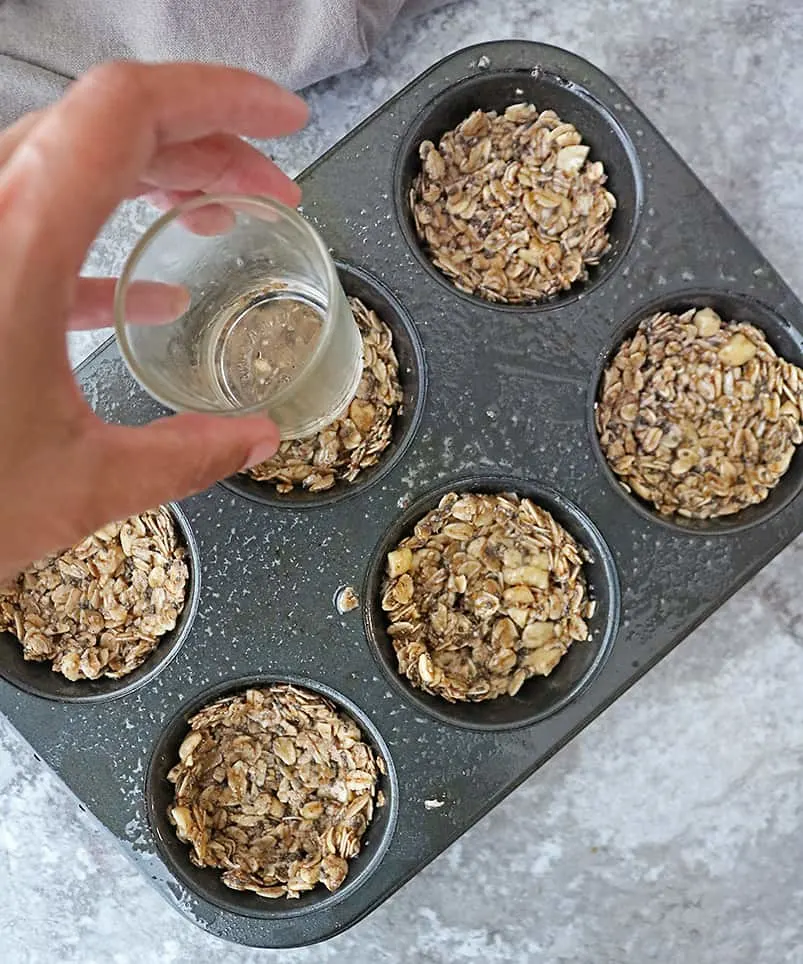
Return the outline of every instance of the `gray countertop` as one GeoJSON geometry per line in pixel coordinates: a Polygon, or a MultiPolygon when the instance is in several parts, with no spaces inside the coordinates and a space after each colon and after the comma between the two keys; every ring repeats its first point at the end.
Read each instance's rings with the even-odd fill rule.
{"type": "MultiPolygon", "coordinates": [[[[8,723],[0,717],[0,958],[6,964],[41,962],[200,964],[221,960],[232,962],[441,962],[617,964],[624,962],[767,964],[803,961],[803,629],[803,594],[798,591],[803,540],[799,540],[550,763],[371,917],[328,944],[287,953],[226,946],[198,930],[165,905],[118,851],[115,843],[37,759],[8,723]]],[[[709,0],[704,10],[686,0],[583,0],[551,6],[522,0],[466,0],[461,4],[395,28],[369,66],[309,91],[312,117],[308,131],[270,148],[279,162],[294,174],[420,71],[450,51],[478,41],[514,37],[550,42],[573,50],[612,74],[653,120],[797,291],[803,296],[803,13],[799,0],[709,0]]],[[[88,262],[94,272],[114,271],[149,215],[134,205],[107,229],[88,262]]],[[[70,344],[75,362],[89,351],[92,336],[81,336],[70,344]]]]}

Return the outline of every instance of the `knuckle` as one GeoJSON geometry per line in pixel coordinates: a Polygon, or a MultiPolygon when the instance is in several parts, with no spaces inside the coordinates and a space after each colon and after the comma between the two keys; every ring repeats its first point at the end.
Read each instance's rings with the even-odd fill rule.
{"type": "Polygon", "coordinates": [[[143,65],[124,61],[111,61],[90,68],[79,83],[102,90],[104,94],[129,104],[141,103],[147,99],[146,69],[143,65]]]}
{"type": "Polygon", "coordinates": [[[206,183],[201,187],[205,190],[213,190],[225,185],[225,181],[231,173],[237,166],[237,160],[233,150],[229,147],[218,146],[215,150],[215,154],[211,158],[213,169],[209,171],[206,179],[206,183]]]}

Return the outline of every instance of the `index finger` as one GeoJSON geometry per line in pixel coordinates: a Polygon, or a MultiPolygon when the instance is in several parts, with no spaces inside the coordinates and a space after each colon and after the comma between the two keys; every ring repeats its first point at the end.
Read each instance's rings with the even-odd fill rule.
{"type": "Polygon", "coordinates": [[[0,242],[0,250],[20,272],[59,278],[77,273],[91,242],[119,202],[133,190],[151,158],[161,146],[220,132],[263,139],[297,130],[307,121],[307,107],[300,98],[266,79],[241,70],[213,65],[114,63],[92,69],[70,88],[61,102],[46,112],[19,145],[0,173],[0,207],[6,243],[0,242]]]}

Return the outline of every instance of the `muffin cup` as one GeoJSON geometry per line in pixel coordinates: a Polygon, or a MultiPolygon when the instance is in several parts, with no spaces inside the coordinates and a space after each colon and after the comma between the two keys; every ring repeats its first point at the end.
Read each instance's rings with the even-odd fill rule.
{"type": "Polygon", "coordinates": [[[52,661],[30,661],[24,659],[22,645],[11,632],[0,632],[0,677],[27,693],[50,700],[71,703],[102,702],[127,696],[155,679],[177,654],[189,636],[199,603],[201,580],[201,568],[198,548],[189,521],[181,508],[176,503],[168,503],[166,507],[172,515],[177,527],[179,539],[186,549],[186,560],[189,573],[184,607],[178,617],[176,626],[161,637],[156,648],[140,666],[120,679],[101,677],[95,680],[84,679],[72,681],[51,669],[52,661]]]}
{"type": "Polygon", "coordinates": [[[595,422],[595,413],[604,373],[623,342],[634,334],[640,322],[658,312],[682,313],[692,308],[710,307],[727,322],[745,322],[753,325],[764,333],[769,343],[779,356],[803,369],[803,334],[764,304],[745,295],[711,289],[689,289],[664,296],[644,305],[619,327],[611,339],[608,350],[600,355],[592,376],[587,404],[587,423],[592,449],[608,481],[618,494],[643,518],[683,534],[708,536],[734,534],[768,521],[795,499],[803,487],[803,446],[798,446],[787,471],[763,502],[747,507],[732,515],[709,519],[690,519],[677,515],[669,516],[661,514],[653,505],[625,488],[624,484],[611,468],[602,450],[595,422]]]}
{"type": "Polygon", "coordinates": [[[414,119],[400,145],[394,167],[394,195],[397,220],[414,256],[425,271],[455,296],[496,311],[519,312],[543,311],[568,304],[589,293],[618,271],[636,233],[642,205],[642,178],[637,152],[627,132],[617,118],[586,89],[546,69],[529,71],[521,70],[488,71],[462,80],[440,93],[414,119]],[[501,304],[461,290],[434,265],[417,234],[409,199],[410,188],[421,167],[419,145],[427,139],[437,145],[444,133],[453,129],[477,109],[502,113],[510,105],[519,102],[533,103],[539,110],[553,109],[565,123],[573,123],[591,150],[590,159],[603,162],[608,179],[605,187],[616,197],[617,207],[608,226],[611,246],[598,265],[589,267],[589,279],[539,302],[516,304],[501,304]]]}
{"type": "Polygon", "coordinates": [[[148,820],[158,853],[172,875],[193,894],[232,914],[260,919],[286,919],[329,908],[350,896],[373,874],[388,850],[397,820],[399,791],[396,771],[386,744],[368,715],[343,695],[323,684],[291,676],[266,676],[236,678],[210,687],[187,702],[167,724],[155,744],[147,771],[145,791],[148,820]],[[189,719],[202,708],[221,698],[273,684],[290,684],[327,698],[358,725],[365,740],[385,765],[385,773],[380,772],[377,787],[385,796],[384,806],[374,808],[374,815],[363,836],[360,853],[349,861],[348,875],[340,888],[331,894],[322,884],[295,899],[262,897],[253,892],[233,890],[224,884],[219,869],[197,867],[190,861],[190,847],[179,840],[167,814],[174,800],[174,786],[167,778],[168,771],[179,761],[178,750],[187,732],[189,719]]]}
{"type": "Polygon", "coordinates": [[[297,509],[324,507],[361,494],[375,485],[400,461],[415,435],[423,414],[426,395],[427,375],[424,351],[419,335],[409,315],[398,300],[382,283],[360,268],[337,262],[339,278],[347,296],[358,298],[387,324],[393,334],[393,344],[399,363],[399,376],[403,393],[402,410],[396,413],[391,441],[374,466],[363,469],[352,484],[338,479],[332,488],[321,492],[310,492],[298,486],[286,494],[278,493],[273,482],[255,480],[244,472],[231,476],[219,483],[231,492],[267,506],[297,509]]]}
{"type": "Polygon", "coordinates": [[[366,632],[373,655],[394,688],[415,707],[445,723],[472,729],[494,731],[518,728],[536,723],[559,711],[582,692],[602,666],[613,643],[618,628],[620,608],[619,580],[612,554],[597,528],[581,509],[553,489],[534,481],[513,477],[489,475],[460,478],[440,485],[417,499],[390,527],[373,552],[363,592],[363,612],[366,632]],[[399,673],[397,656],[387,629],[387,618],[381,607],[381,592],[387,555],[402,539],[411,534],[415,524],[449,492],[513,493],[528,498],[551,514],[592,556],[584,566],[590,597],[597,602],[594,615],[587,620],[592,638],[583,642],[574,642],[550,676],[528,678],[515,696],[503,696],[480,702],[450,702],[419,689],[399,673]]]}

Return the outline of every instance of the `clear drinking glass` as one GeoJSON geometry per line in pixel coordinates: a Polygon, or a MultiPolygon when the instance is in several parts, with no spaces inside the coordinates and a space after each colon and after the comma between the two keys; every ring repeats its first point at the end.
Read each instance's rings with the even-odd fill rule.
{"type": "Polygon", "coordinates": [[[278,202],[260,197],[217,195],[194,199],[175,208],[155,222],[136,245],[116,286],[115,325],[121,352],[134,377],[153,397],[174,410],[234,415],[264,412],[278,424],[283,439],[311,436],[343,413],[356,393],[362,370],[361,338],[331,258],[321,238],[303,217],[278,202]]]}

